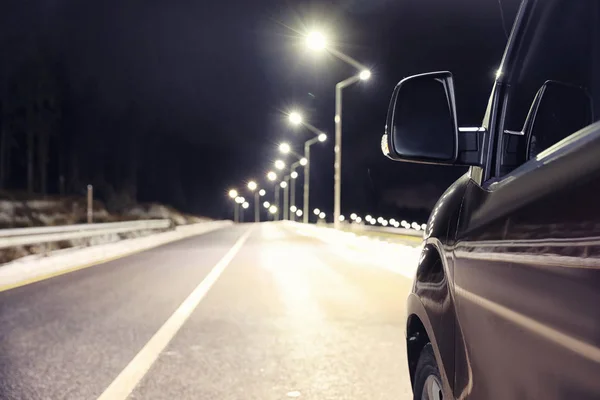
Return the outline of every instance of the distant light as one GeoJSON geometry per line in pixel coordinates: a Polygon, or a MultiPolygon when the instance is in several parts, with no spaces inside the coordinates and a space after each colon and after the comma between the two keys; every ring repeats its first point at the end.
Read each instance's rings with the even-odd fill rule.
{"type": "Polygon", "coordinates": [[[301,115],[297,112],[291,112],[288,117],[290,122],[295,125],[297,125],[301,124],[303,119],[301,115]]]}
{"type": "Polygon", "coordinates": [[[261,197],[266,195],[266,191],[263,189],[262,188],[259,192],[259,196],[261,196],[261,197]]]}
{"type": "Polygon", "coordinates": [[[381,224],[384,219],[382,217],[378,217],[377,220],[377,222],[381,224]]]}
{"type": "Polygon", "coordinates": [[[322,212],[319,214],[319,218],[321,219],[325,219],[326,215],[324,212],[322,212]]]}
{"type": "Polygon", "coordinates": [[[297,207],[295,206],[291,206],[290,209],[291,212],[294,213],[297,211],[297,207]]]}
{"type": "Polygon", "coordinates": [[[393,218],[389,220],[390,224],[394,225],[396,221],[394,218],[393,218]]]}
{"type": "Polygon", "coordinates": [[[271,205],[269,209],[269,211],[272,215],[273,214],[277,213],[277,209],[278,210],[276,206],[275,205],[271,205]]]}
{"type": "Polygon", "coordinates": [[[417,222],[413,222],[411,225],[412,228],[415,229],[419,228],[420,226],[417,222]]]}
{"type": "Polygon", "coordinates": [[[241,204],[245,202],[245,199],[243,197],[239,197],[239,196],[235,198],[235,202],[238,204],[241,204]]]}
{"type": "Polygon", "coordinates": [[[368,70],[364,70],[360,72],[359,77],[361,80],[365,81],[370,79],[371,77],[371,72],[368,70]]]}
{"type": "Polygon", "coordinates": [[[238,194],[237,190],[233,189],[231,189],[228,194],[230,198],[235,199],[238,195],[238,194]]]}
{"type": "Polygon", "coordinates": [[[400,224],[398,221],[394,221],[393,226],[397,228],[401,225],[400,224]]]}
{"type": "Polygon", "coordinates": [[[427,226],[427,224],[422,224],[421,226],[422,230],[426,230],[427,226]]]}
{"type": "Polygon", "coordinates": [[[322,133],[318,135],[318,140],[321,142],[325,142],[327,139],[327,135],[324,133],[322,133]]]}
{"type": "Polygon", "coordinates": [[[248,202],[244,202],[242,205],[243,208],[246,209],[249,207],[249,203],[248,202]]]}
{"type": "Polygon", "coordinates": [[[366,221],[369,221],[373,219],[374,218],[370,215],[367,215],[365,218],[366,221]]]}
{"type": "Polygon", "coordinates": [[[306,37],[306,43],[309,48],[315,50],[321,50],[325,48],[327,43],[327,41],[324,35],[320,32],[310,32],[306,37]]]}
{"type": "Polygon", "coordinates": [[[409,223],[405,220],[402,220],[401,223],[402,226],[404,226],[408,224],[409,223]]]}
{"type": "Polygon", "coordinates": [[[285,168],[285,164],[284,161],[280,160],[276,160],[274,164],[275,168],[279,170],[283,170],[285,168]]]}
{"type": "Polygon", "coordinates": [[[268,171],[267,177],[269,181],[275,181],[277,178],[277,176],[275,172],[271,171],[269,173],[268,171]]]}
{"type": "Polygon", "coordinates": [[[270,209],[268,208],[271,206],[270,202],[266,201],[263,203],[263,207],[266,209],[270,209]]]}
{"type": "Polygon", "coordinates": [[[293,171],[290,175],[292,179],[297,179],[298,177],[298,173],[295,171],[293,171]]]}
{"type": "Polygon", "coordinates": [[[362,218],[361,217],[357,217],[355,221],[357,223],[361,223],[362,222],[362,218]]]}
{"type": "Polygon", "coordinates": [[[249,190],[254,191],[258,188],[258,186],[256,182],[252,181],[249,181],[247,185],[249,190]]]}
{"type": "Polygon", "coordinates": [[[296,211],[296,215],[299,217],[301,217],[303,215],[303,211],[299,209],[296,211]]]}
{"type": "Polygon", "coordinates": [[[356,221],[357,215],[356,213],[352,213],[350,216],[350,219],[354,221],[355,219],[356,221]]]}
{"type": "Polygon", "coordinates": [[[306,166],[308,164],[308,160],[307,159],[303,157],[303,158],[300,159],[299,162],[301,166],[306,166]]]}
{"type": "Polygon", "coordinates": [[[345,217],[344,215],[340,215],[339,217],[339,221],[341,222],[345,221],[345,217]]]}
{"type": "Polygon", "coordinates": [[[418,231],[422,230],[421,229],[421,226],[420,225],[416,225],[414,229],[418,231]]]}
{"type": "Polygon", "coordinates": [[[371,225],[375,225],[376,224],[376,220],[374,219],[372,219],[369,221],[371,225]]]}
{"type": "Polygon", "coordinates": [[[279,151],[284,154],[286,154],[290,153],[291,149],[290,145],[287,143],[281,143],[279,146],[279,151]]]}
{"type": "Polygon", "coordinates": [[[388,225],[388,221],[386,220],[384,220],[380,223],[385,227],[388,225]]]}
{"type": "Polygon", "coordinates": [[[286,181],[282,181],[281,183],[280,181],[280,187],[285,189],[288,186],[286,181]]]}
{"type": "Polygon", "coordinates": [[[321,212],[320,209],[316,208],[314,210],[314,214],[318,216],[321,212]]]}

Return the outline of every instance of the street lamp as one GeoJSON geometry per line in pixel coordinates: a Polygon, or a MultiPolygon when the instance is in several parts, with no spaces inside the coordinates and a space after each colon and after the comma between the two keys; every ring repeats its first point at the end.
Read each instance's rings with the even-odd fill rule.
{"type": "Polygon", "coordinates": [[[291,150],[291,148],[289,144],[287,143],[281,143],[279,146],[279,151],[284,154],[288,154],[291,150]]]}
{"type": "Polygon", "coordinates": [[[278,212],[278,208],[274,205],[271,205],[269,208],[269,212],[272,214],[276,214],[278,212]]]}
{"type": "Polygon", "coordinates": [[[283,170],[285,168],[285,164],[284,161],[280,160],[276,160],[274,164],[275,168],[279,170],[283,170]]]}
{"type": "Polygon", "coordinates": [[[244,202],[242,205],[242,206],[244,209],[248,209],[249,208],[249,204],[248,202],[244,202]]]}
{"type": "Polygon", "coordinates": [[[277,178],[277,176],[275,172],[271,171],[267,173],[267,179],[270,181],[275,181],[277,178]]]}
{"type": "Polygon", "coordinates": [[[314,214],[318,216],[321,212],[319,208],[315,208],[314,210],[314,214]]]}
{"type": "Polygon", "coordinates": [[[306,157],[304,157],[300,159],[299,162],[301,166],[306,166],[308,163],[308,161],[306,157]]]}
{"type": "Polygon", "coordinates": [[[299,209],[297,210],[296,211],[296,216],[298,217],[302,217],[303,213],[303,211],[299,209]]]}
{"type": "Polygon", "coordinates": [[[262,197],[266,195],[266,191],[263,189],[262,188],[259,192],[259,196],[262,197]]]}
{"type": "Polygon", "coordinates": [[[231,189],[228,194],[230,198],[235,199],[238,195],[238,194],[237,190],[233,189],[231,189]]]}
{"type": "Polygon", "coordinates": [[[321,50],[325,48],[326,46],[327,41],[325,37],[322,33],[318,32],[312,32],[307,35],[306,39],[306,43],[308,47],[314,50],[321,50]]]}
{"type": "Polygon", "coordinates": [[[357,69],[359,73],[336,84],[335,101],[335,139],[334,152],[335,156],[334,165],[334,226],[336,229],[340,227],[339,217],[341,213],[341,174],[342,152],[342,90],[347,87],[362,80],[363,81],[370,79],[372,74],[369,69],[349,56],[327,45],[327,41],[323,34],[319,32],[311,32],[306,37],[306,43],[308,47],[314,50],[325,50],[334,56],[357,69]]]}
{"type": "Polygon", "coordinates": [[[302,115],[297,112],[291,112],[288,117],[290,122],[294,125],[298,125],[302,123],[302,115]]]}
{"type": "Polygon", "coordinates": [[[256,223],[260,222],[260,218],[259,199],[259,192],[257,191],[258,187],[258,184],[254,181],[249,181],[247,185],[248,189],[253,192],[254,192],[254,205],[255,223],[256,223]]]}
{"type": "Polygon", "coordinates": [[[266,200],[263,204],[263,207],[266,209],[270,209],[268,208],[272,205],[267,201],[266,200]]]}

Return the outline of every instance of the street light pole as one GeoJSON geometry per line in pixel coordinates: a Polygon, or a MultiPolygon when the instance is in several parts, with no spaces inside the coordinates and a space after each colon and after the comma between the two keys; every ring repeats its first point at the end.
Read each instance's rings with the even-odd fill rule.
{"type": "Polygon", "coordinates": [[[261,222],[260,221],[260,209],[259,207],[260,197],[258,189],[254,194],[254,199],[255,207],[254,205],[255,211],[254,209],[255,215],[255,223],[261,222]]]}
{"type": "Polygon", "coordinates": [[[239,205],[238,203],[234,203],[234,222],[237,223],[239,222],[239,205]]]}
{"type": "Polygon", "coordinates": [[[274,190],[274,201],[277,208],[277,210],[275,214],[275,221],[279,221],[279,212],[280,208],[279,201],[279,185],[276,184],[274,190]]]}
{"type": "Polygon", "coordinates": [[[335,103],[335,138],[334,151],[335,155],[334,164],[334,228],[339,229],[340,227],[340,223],[339,219],[341,214],[341,174],[342,152],[342,89],[355,83],[360,80],[359,76],[354,76],[336,84],[335,103]]]}
{"type": "Polygon", "coordinates": [[[311,164],[310,157],[310,146],[314,143],[316,143],[314,138],[305,142],[304,149],[304,156],[308,161],[304,169],[304,175],[303,212],[303,223],[308,224],[309,208],[309,202],[310,180],[310,168],[311,164]]]}
{"type": "Polygon", "coordinates": [[[290,177],[289,175],[284,177],[285,186],[283,187],[284,191],[283,208],[283,219],[288,221],[289,217],[289,183],[290,177]]]}

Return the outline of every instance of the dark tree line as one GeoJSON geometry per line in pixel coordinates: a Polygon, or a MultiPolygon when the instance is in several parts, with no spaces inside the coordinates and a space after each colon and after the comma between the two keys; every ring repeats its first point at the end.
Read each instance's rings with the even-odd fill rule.
{"type": "Polygon", "coordinates": [[[83,195],[88,184],[92,184],[97,197],[103,200],[110,209],[117,209],[134,204],[138,201],[161,201],[183,209],[189,209],[189,196],[182,181],[190,156],[190,144],[168,131],[168,125],[151,116],[133,101],[117,107],[102,98],[100,85],[91,77],[74,89],[65,68],[53,54],[36,48],[19,63],[4,69],[7,73],[0,77],[0,191],[25,192],[30,195],[83,195]]]}

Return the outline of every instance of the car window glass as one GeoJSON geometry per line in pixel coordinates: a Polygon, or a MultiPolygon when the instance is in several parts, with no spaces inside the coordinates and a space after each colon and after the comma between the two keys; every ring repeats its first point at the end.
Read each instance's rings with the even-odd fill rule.
{"type": "Polygon", "coordinates": [[[504,134],[501,139],[501,157],[495,176],[502,176],[578,130],[598,120],[600,115],[600,0],[549,0],[538,1],[531,15],[517,59],[515,72],[510,76],[507,109],[504,131],[523,132],[525,135],[504,134]],[[536,98],[543,95],[531,130],[524,130],[524,126],[536,98]]]}

